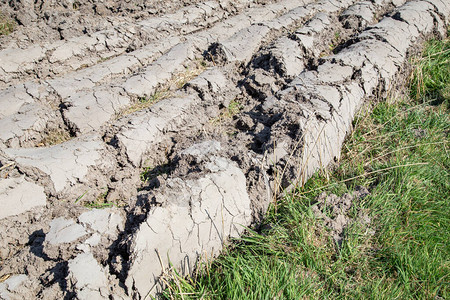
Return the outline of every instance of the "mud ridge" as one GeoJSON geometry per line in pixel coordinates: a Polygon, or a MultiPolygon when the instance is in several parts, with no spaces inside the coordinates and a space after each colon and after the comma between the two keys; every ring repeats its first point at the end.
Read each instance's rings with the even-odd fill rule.
{"type": "Polygon", "coordinates": [[[246,0],[240,1],[171,1],[169,5],[156,1],[148,1],[148,3],[136,3],[130,4],[124,0],[113,3],[100,3],[94,4],[89,1],[76,1],[72,3],[56,3],[52,2],[33,5],[27,1],[10,1],[9,5],[3,4],[0,9],[9,13],[20,23],[12,34],[13,39],[3,38],[5,46],[0,51],[0,60],[2,64],[0,71],[0,82],[3,86],[28,79],[46,79],[72,71],[84,68],[112,58],[127,52],[135,51],[155,41],[159,41],[165,38],[181,37],[187,34],[204,29],[217,22],[241,12],[250,6],[257,7],[259,4],[246,0]],[[128,13],[125,17],[114,15],[114,7],[135,6],[138,14],[149,17],[137,18],[136,14],[128,13]]]}

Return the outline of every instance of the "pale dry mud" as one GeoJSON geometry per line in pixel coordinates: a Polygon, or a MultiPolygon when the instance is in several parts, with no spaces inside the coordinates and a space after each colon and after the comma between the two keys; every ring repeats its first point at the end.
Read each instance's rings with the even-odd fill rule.
{"type": "MultiPolygon", "coordinates": [[[[230,238],[239,236],[246,228],[259,223],[271,201],[284,189],[303,183],[318,169],[338,161],[342,142],[352,128],[353,117],[364,102],[385,95],[404,75],[409,56],[418,51],[424,38],[445,36],[450,14],[450,4],[443,0],[303,1],[175,1],[165,6],[158,1],[134,2],[137,6],[128,6],[127,2],[47,2],[59,8],[70,24],[81,24],[80,11],[72,11],[76,5],[86,16],[85,31],[74,25],[72,30],[52,39],[51,33],[62,24],[45,17],[51,6],[24,1],[8,2],[10,15],[16,18],[25,11],[37,15],[30,23],[50,35],[46,42],[25,23],[2,45],[0,108],[0,299],[29,299],[139,299],[158,294],[164,286],[161,279],[171,266],[183,274],[191,273],[199,260],[213,258],[230,238]],[[122,36],[121,25],[139,29],[123,44],[111,47],[114,53],[109,60],[95,61],[105,53],[103,48],[89,48],[88,52],[71,52],[75,40],[102,34],[105,42],[122,36]],[[69,50],[68,60],[50,60],[54,43],[69,50]],[[142,109],[142,102],[154,100],[166,88],[168,96],[142,109]],[[87,62],[83,68],[70,67],[71,62],[85,57],[87,62]],[[21,49],[14,58],[2,56],[12,49],[21,49]],[[50,74],[38,73],[49,67],[57,71],[50,74]],[[115,204],[102,209],[90,207],[106,204],[115,204]],[[157,34],[150,33],[157,27],[164,28],[157,34]],[[99,28],[90,23],[96,17],[99,28]]],[[[352,203],[343,201],[334,219],[325,220],[338,244],[348,220],[341,217],[352,203]]]]}
{"type": "Polygon", "coordinates": [[[188,33],[204,29],[218,21],[228,18],[249,6],[258,5],[248,0],[229,1],[225,0],[203,2],[198,0],[156,1],[41,1],[18,0],[16,1],[2,1],[1,9],[19,24],[11,37],[1,38],[0,63],[0,82],[3,86],[29,79],[44,79],[89,66],[99,62],[142,47],[153,41],[158,41],[178,35],[182,36],[188,33]]]}

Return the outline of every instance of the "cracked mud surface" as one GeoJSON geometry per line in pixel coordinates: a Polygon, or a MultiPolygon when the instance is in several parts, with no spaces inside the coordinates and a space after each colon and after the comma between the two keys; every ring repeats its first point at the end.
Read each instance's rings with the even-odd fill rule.
{"type": "MultiPolygon", "coordinates": [[[[352,0],[212,1],[16,1],[0,1],[0,10],[18,23],[12,35],[0,36],[0,298],[144,299],[148,294],[155,295],[163,288],[159,279],[170,261],[183,275],[193,271],[198,260],[218,254],[228,238],[240,235],[246,227],[259,222],[273,198],[281,189],[304,183],[316,170],[338,160],[342,142],[352,128],[352,119],[362,104],[389,91],[403,75],[409,55],[418,51],[421,41],[431,36],[444,37],[449,22],[450,4],[443,0],[389,0],[357,1],[352,0]]],[[[341,240],[347,220],[345,216],[351,201],[335,201],[329,197],[334,215],[323,215],[334,231],[337,244],[341,240]]],[[[318,212],[328,209],[319,201],[318,212]]]]}

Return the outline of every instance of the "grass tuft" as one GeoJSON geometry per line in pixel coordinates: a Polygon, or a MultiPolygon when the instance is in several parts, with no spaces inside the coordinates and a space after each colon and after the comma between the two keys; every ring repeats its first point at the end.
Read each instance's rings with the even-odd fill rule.
{"type": "Polygon", "coordinates": [[[410,87],[411,93],[411,97],[416,100],[421,102],[430,101],[435,104],[446,102],[448,107],[450,104],[450,38],[443,41],[433,40],[428,43],[425,48],[422,57],[415,60],[416,67],[412,75],[410,87]]]}
{"type": "Polygon", "coordinates": [[[207,63],[203,60],[197,59],[188,66],[186,66],[184,71],[178,73],[172,76],[171,80],[158,88],[154,94],[152,95],[138,98],[136,102],[126,109],[118,114],[115,118],[119,118],[125,115],[131,114],[131,113],[145,109],[164,99],[169,98],[173,96],[175,91],[184,87],[185,84],[196,77],[204,71],[208,67],[207,63]]]}
{"type": "Polygon", "coordinates": [[[101,209],[113,207],[118,205],[117,204],[112,202],[108,202],[106,198],[107,198],[108,193],[108,189],[106,186],[104,189],[105,191],[99,194],[95,200],[91,202],[88,202],[84,203],[84,206],[91,209],[101,209]]]}
{"type": "Polygon", "coordinates": [[[11,34],[14,30],[16,25],[15,22],[6,16],[0,11],[0,36],[5,35],[7,35],[11,34]]]}
{"type": "Polygon", "coordinates": [[[136,102],[131,106],[127,109],[125,114],[130,114],[134,112],[142,110],[149,107],[162,100],[168,98],[172,95],[172,92],[167,88],[163,88],[158,90],[154,93],[154,94],[148,97],[140,97],[137,102],[136,102]]]}
{"type": "Polygon", "coordinates": [[[70,132],[61,128],[52,128],[48,130],[47,130],[45,135],[42,140],[37,143],[38,148],[39,147],[46,147],[60,144],[69,140],[72,138],[70,132]]]}
{"type": "Polygon", "coordinates": [[[86,191],[76,199],[75,203],[79,203],[83,206],[92,209],[101,209],[113,207],[119,207],[124,205],[124,203],[108,202],[107,199],[108,193],[109,191],[107,187],[103,188],[104,191],[97,195],[96,199],[93,201],[84,201],[83,199],[85,195],[90,191],[86,191]]]}
{"type": "Polygon", "coordinates": [[[235,99],[231,101],[227,107],[223,108],[219,115],[215,118],[211,119],[210,123],[214,125],[219,125],[227,121],[229,121],[243,109],[243,105],[236,99],[235,99]]]}

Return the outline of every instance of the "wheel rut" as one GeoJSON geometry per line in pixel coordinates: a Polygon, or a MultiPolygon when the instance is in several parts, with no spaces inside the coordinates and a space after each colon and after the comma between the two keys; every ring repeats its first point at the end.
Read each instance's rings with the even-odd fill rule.
{"type": "Polygon", "coordinates": [[[242,234],[245,227],[259,223],[270,204],[280,193],[306,181],[315,171],[338,161],[343,140],[352,131],[352,120],[362,104],[392,90],[403,76],[410,55],[417,52],[422,41],[430,36],[445,37],[450,15],[450,5],[444,0],[302,1],[173,1],[166,7],[159,1],[137,1],[133,7],[124,2],[96,4],[80,1],[56,6],[75,24],[72,30],[56,20],[45,20],[47,4],[35,2],[29,13],[29,25],[22,16],[28,1],[15,1],[13,6],[0,5],[20,23],[0,49],[0,257],[0,296],[7,299],[23,298],[54,299],[61,297],[139,299],[158,294],[164,286],[160,278],[171,263],[182,274],[191,274],[199,260],[217,255],[228,239],[242,234]],[[82,9],[88,16],[82,32],[79,17],[82,9]],[[31,30],[30,25],[42,29],[42,35],[31,30]],[[93,26],[92,17],[100,18],[97,27],[93,26]],[[41,39],[48,32],[48,40],[41,39]]]}

